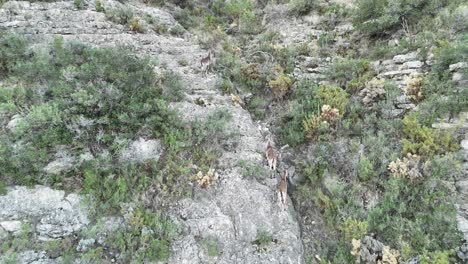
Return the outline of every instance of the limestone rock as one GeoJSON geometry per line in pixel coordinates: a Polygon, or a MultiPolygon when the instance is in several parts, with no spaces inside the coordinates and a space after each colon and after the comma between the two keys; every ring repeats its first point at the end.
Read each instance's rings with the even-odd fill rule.
{"type": "Polygon", "coordinates": [[[77,232],[89,223],[86,210],[81,206],[81,197],[75,194],[70,194],[66,196],[64,191],[54,190],[50,188],[42,186],[37,186],[31,189],[24,187],[17,186],[8,188],[7,194],[0,197],[0,223],[8,222],[5,229],[12,228],[17,230],[20,221],[26,221],[30,222],[30,219],[38,219],[36,228],[40,239],[60,238],[77,232]]]}
{"type": "Polygon", "coordinates": [[[405,62],[413,60],[417,58],[418,54],[418,52],[416,51],[405,54],[399,55],[394,56],[393,59],[394,63],[401,64],[405,62]]]}
{"type": "Polygon", "coordinates": [[[14,130],[15,128],[22,119],[23,118],[19,115],[14,115],[8,123],[6,127],[6,128],[10,130],[14,130]]]}
{"type": "Polygon", "coordinates": [[[22,224],[21,221],[13,220],[11,221],[6,221],[0,222],[0,226],[5,230],[9,232],[16,233],[20,231],[21,229],[22,224]]]}
{"type": "Polygon", "coordinates": [[[49,163],[44,169],[45,173],[56,175],[66,171],[72,168],[74,164],[75,160],[68,152],[64,151],[59,151],[56,155],[57,159],[49,163]]]}
{"type": "MultiPolygon", "coordinates": [[[[16,262],[16,263],[47,264],[55,264],[62,263],[57,259],[52,259],[47,256],[46,251],[38,251],[28,250],[30,251],[25,251],[17,253],[15,258],[16,262]]],[[[2,264],[5,257],[6,259],[6,256],[0,256],[0,261],[2,264]]]]}
{"type": "Polygon", "coordinates": [[[464,77],[464,74],[460,72],[456,72],[454,73],[453,73],[452,77],[452,81],[457,82],[463,81],[464,77]]]}
{"type": "Polygon", "coordinates": [[[462,70],[463,69],[468,67],[468,63],[464,62],[460,62],[453,64],[449,65],[449,70],[453,72],[454,71],[462,70]]]}
{"type": "Polygon", "coordinates": [[[158,160],[161,155],[163,151],[163,148],[160,140],[156,140],[152,139],[146,140],[142,138],[138,138],[140,139],[134,141],[127,149],[123,151],[122,156],[122,160],[126,161],[135,162],[143,162],[149,160],[158,160]]]}
{"type": "Polygon", "coordinates": [[[415,69],[407,69],[405,70],[394,70],[382,73],[378,75],[378,77],[383,78],[392,78],[404,75],[407,75],[419,72],[415,69]]]}
{"type": "Polygon", "coordinates": [[[468,242],[465,242],[464,244],[460,246],[457,250],[457,256],[463,261],[468,261],[468,242]]]}
{"type": "Polygon", "coordinates": [[[403,64],[403,67],[410,69],[421,68],[423,66],[423,62],[419,61],[408,61],[403,64]]]}

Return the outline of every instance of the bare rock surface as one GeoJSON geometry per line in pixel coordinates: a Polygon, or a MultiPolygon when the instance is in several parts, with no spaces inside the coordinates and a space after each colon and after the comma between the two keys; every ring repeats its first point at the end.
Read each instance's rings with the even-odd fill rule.
{"type": "Polygon", "coordinates": [[[86,210],[81,203],[82,198],[75,194],[65,195],[65,191],[55,190],[42,186],[37,186],[31,189],[21,186],[17,186],[8,189],[8,193],[4,196],[0,196],[0,225],[6,230],[13,233],[20,231],[22,224],[26,224],[35,225],[35,229],[40,239],[46,240],[55,238],[59,238],[76,233],[88,224],[89,222],[86,210]]]}

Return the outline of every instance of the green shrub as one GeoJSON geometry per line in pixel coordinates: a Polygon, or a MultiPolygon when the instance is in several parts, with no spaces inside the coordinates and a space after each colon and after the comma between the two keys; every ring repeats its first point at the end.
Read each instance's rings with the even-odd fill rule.
{"type": "Polygon", "coordinates": [[[403,154],[411,153],[412,154],[418,154],[426,157],[430,157],[437,154],[442,154],[456,150],[460,147],[453,140],[449,133],[443,133],[438,130],[429,128],[421,125],[417,120],[415,115],[408,115],[403,120],[405,137],[402,141],[403,145],[403,154]]]}
{"type": "Polygon", "coordinates": [[[232,114],[226,109],[223,108],[209,114],[206,119],[197,121],[193,125],[192,139],[194,145],[208,145],[215,146],[221,143],[235,134],[235,131],[228,131],[227,125],[232,119],[232,114]]]}
{"type": "Polygon", "coordinates": [[[120,7],[116,8],[110,8],[105,10],[106,18],[111,21],[115,23],[123,25],[127,25],[131,23],[133,16],[134,18],[134,14],[131,8],[127,7],[120,7]]]}
{"type": "Polygon", "coordinates": [[[266,172],[262,165],[255,163],[248,162],[244,160],[240,160],[237,165],[242,169],[242,175],[247,178],[253,178],[259,180],[265,177],[266,172]]]}
{"type": "Polygon", "coordinates": [[[132,213],[129,220],[129,224],[125,229],[121,229],[114,233],[110,234],[106,242],[112,248],[120,252],[122,260],[126,262],[133,261],[139,262],[152,261],[163,261],[168,259],[170,252],[170,246],[169,242],[174,238],[177,233],[177,226],[168,219],[164,218],[159,212],[154,213],[142,208],[136,208],[132,213]]]}
{"type": "Polygon", "coordinates": [[[168,27],[164,24],[157,24],[155,25],[154,25],[153,29],[156,33],[161,34],[163,34],[168,32],[168,27]]]}
{"type": "Polygon", "coordinates": [[[366,233],[367,229],[367,225],[368,225],[366,221],[360,221],[349,217],[344,220],[344,221],[340,226],[339,228],[342,233],[343,231],[345,241],[350,241],[353,239],[361,239],[366,233]]]}
{"type": "Polygon", "coordinates": [[[319,87],[316,83],[308,80],[300,80],[291,97],[292,100],[289,105],[289,109],[280,116],[278,122],[280,122],[278,132],[282,141],[291,146],[296,146],[304,142],[305,138],[303,123],[304,120],[314,114],[319,114],[321,105],[317,99],[316,94],[319,87]]]}
{"type": "Polygon", "coordinates": [[[364,156],[359,160],[358,167],[358,178],[362,181],[366,182],[367,181],[373,177],[375,173],[374,171],[373,164],[368,158],[364,156]]]}
{"type": "Polygon", "coordinates": [[[164,74],[162,78],[163,82],[162,81],[163,87],[163,95],[170,101],[180,101],[185,97],[185,93],[187,89],[184,84],[183,84],[181,75],[171,70],[167,70],[164,74]]]}
{"type": "Polygon", "coordinates": [[[293,83],[293,81],[289,76],[282,74],[275,79],[270,81],[269,82],[269,86],[276,98],[282,98],[290,89],[293,83]]]}
{"type": "Polygon", "coordinates": [[[219,241],[214,237],[205,237],[201,242],[202,245],[207,252],[208,254],[208,256],[215,257],[219,255],[220,253],[219,245],[219,241]]]}
{"type": "Polygon", "coordinates": [[[84,8],[84,4],[83,0],[74,0],[74,5],[78,10],[82,10],[84,8]]]}
{"type": "Polygon", "coordinates": [[[181,66],[186,67],[184,66],[188,66],[189,62],[186,58],[182,58],[178,60],[178,64],[181,66]]]}
{"type": "Polygon", "coordinates": [[[356,92],[363,87],[365,83],[370,77],[370,65],[369,61],[361,59],[352,59],[348,58],[346,59],[334,61],[326,73],[326,76],[330,79],[338,83],[341,87],[346,88],[350,92],[356,92]]]}
{"type": "Polygon", "coordinates": [[[449,264],[451,259],[450,260],[450,255],[454,255],[454,250],[448,250],[444,251],[426,252],[420,257],[420,263],[423,264],[429,264],[433,263],[444,264],[449,264]]]}
{"type": "Polygon", "coordinates": [[[251,114],[252,114],[254,119],[258,120],[262,120],[264,119],[266,115],[266,111],[268,107],[268,101],[260,97],[256,96],[249,101],[247,105],[247,108],[251,114]]]}
{"type": "Polygon", "coordinates": [[[186,29],[189,29],[194,27],[199,23],[194,15],[193,16],[189,9],[185,8],[186,9],[176,8],[173,14],[174,17],[181,25],[183,27],[186,29]]]}
{"type": "Polygon", "coordinates": [[[184,34],[185,33],[185,29],[181,26],[179,25],[177,25],[173,27],[168,30],[169,33],[176,36],[180,36],[184,34]]]}
{"type": "MultiPolygon", "coordinates": [[[[468,105],[467,101],[468,95],[468,89],[464,89],[459,85],[452,81],[452,75],[449,69],[449,65],[459,62],[468,61],[468,46],[467,42],[468,38],[467,34],[461,34],[453,42],[440,42],[438,47],[434,52],[434,64],[431,68],[431,72],[423,83],[422,88],[424,92],[425,100],[421,102],[419,106],[421,115],[430,121],[434,121],[438,117],[442,117],[448,114],[452,117],[463,111],[468,111],[468,105]]],[[[466,75],[468,74],[468,69],[465,69],[461,72],[466,75]]]]}
{"type": "Polygon", "coordinates": [[[321,85],[317,90],[316,94],[316,98],[320,103],[322,105],[328,105],[339,110],[339,114],[342,115],[344,114],[348,103],[348,94],[342,89],[340,87],[324,85],[321,85]]]}
{"type": "Polygon", "coordinates": [[[438,250],[444,250],[451,249],[460,243],[461,239],[456,223],[456,211],[444,185],[440,180],[429,180],[423,183],[417,184],[408,184],[408,182],[395,178],[391,178],[385,185],[385,190],[384,197],[374,209],[368,214],[369,232],[375,232],[379,240],[392,247],[404,251],[403,258],[406,259],[414,256],[426,251],[432,252],[438,250]]]}
{"type": "Polygon", "coordinates": [[[384,0],[359,0],[356,7],[353,22],[356,27],[362,32],[371,36],[381,36],[388,35],[397,30],[402,28],[406,25],[417,25],[419,21],[426,22],[422,18],[434,17],[443,7],[449,5],[450,1],[446,0],[420,1],[422,0],[398,0],[394,1],[384,0]]]}
{"type": "Polygon", "coordinates": [[[310,11],[315,10],[321,10],[322,8],[323,2],[320,0],[292,0],[290,3],[290,13],[295,16],[300,15],[298,16],[307,15],[310,11]]]}
{"type": "Polygon", "coordinates": [[[136,32],[140,33],[144,33],[145,31],[145,29],[141,21],[140,17],[134,16],[136,17],[132,17],[129,22],[129,26],[130,30],[136,32]]]}
{"type": "Polygon", "coordinates": [[[0,76],[5,75],[11,71],[14,67],[21,59],[26,57],[27,45],[27,41],[25,37],[20,35],[12,34],[5,31],[0,31],[0,36],[2,36],[0,39],[0,76]]]}
{"type": "Polygon", "coordinates": [[[217,84],[217,88],[223,92],[224,93],[233,93],[234,91],[234,86],[230,79],[221,79],[217,84]]]}
{"type": "Polygon", "coordinates": [[[251,243],[261,246],[265,246],[271,243],[273,239],[272,235],[268,232],[264,230],[260,230],[257,234],[256,239],[251,243]]]}
{"type": "Polygon", "coordinates": [[[95,6],[96,12],[105,12],[105,10],[101,0],[96,0],[95,2],[95,6]]]}

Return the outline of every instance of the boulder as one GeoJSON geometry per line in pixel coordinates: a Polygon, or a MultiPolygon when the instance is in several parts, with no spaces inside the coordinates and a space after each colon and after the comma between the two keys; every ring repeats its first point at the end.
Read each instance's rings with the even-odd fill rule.
{"type": "Polygon", "coordinates": [[[135,162],[137,163],[144,162],[148,160],[158,160],[163,152],[163,147],[160,140],[156,140],[152,139],[147,140],[142,138],[140,138],[132,142],[129,147],[122,152],[122,160],[125,161],[135,162]]]}
{"type": "Polygon", "coordinates": [[[423,66],[423,62],[419,61],[408,61],[403,64],[403,67],[410,69],[414,69],[421,68],[423,66]]]}
{"type": "Polygon", "coordinates": [[[468,67],[468,63],[464,62],[460,62],[453,64],[449,65],[449,70],[453,72],[454,71],[462,70],[463,69],[468,67]]]}
{"type": "Polygon", "coordinates": [[[36,230],[40,239],[47,240],[51,238],[59,238],[73,234],[79,231],[89,223],[86,209],[81,204],[82,198],[75,194],[71,194],[65,195],[65,191],[54,190],[48,187],[42,186],[37,186],[31,189],[20,186],[7,188],[7,194],[0,197],[0,222],[2,227],[7,230],[13,232],[17,232],[23,223],[37,223],[36,230]]]}
{"type": "Polygon", "coordinates": [[[393,57],[393,62],[399,64],[401,64],[408,61],[415,60],[417,58],[418,54],[418,52],[416,51],[408,53],[407,54],[397,55],[393,57]]]}

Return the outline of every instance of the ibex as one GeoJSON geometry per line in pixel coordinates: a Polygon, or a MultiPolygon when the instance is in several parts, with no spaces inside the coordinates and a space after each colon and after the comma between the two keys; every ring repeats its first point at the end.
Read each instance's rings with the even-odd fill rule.
{"type": "Polygon", "coordinates": [[[286,169],[281,176],[281,177],[277,185],[277,187],[278,201],[280,206],[282,205],[286,206],[287,194],[287,181],[288,173],[286,169]]]}
{"type": "Polygon", "coordinates": [[[277,162],[278,156],[278,154],[272,143],[271,139],[268,139],[268,142],[267,147],[265,152],[269,168],[274,171],[276,171],[277,162]]]}
{"type": "Polygon", "coordinates": [[[209,50],[208,53],[207,57],[202,58],[200,62],[201,62],[201,67],[204,74],[205,75],[206,75],[208,71],[211,67],[211,66],[214,62],[214,56],[211,50],[209,50]]]}

